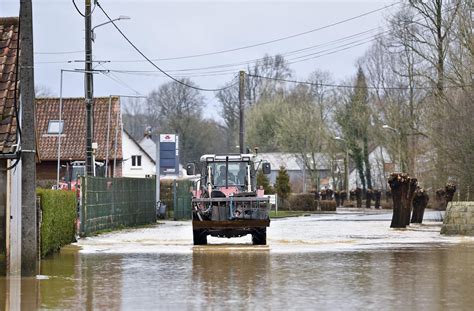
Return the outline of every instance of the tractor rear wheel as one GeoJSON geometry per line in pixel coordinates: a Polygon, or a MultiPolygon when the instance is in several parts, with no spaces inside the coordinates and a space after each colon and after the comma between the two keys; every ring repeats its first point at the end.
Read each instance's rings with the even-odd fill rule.
{"type": "Polygon", "coordinates": [[[207,234],[201,229],[195,229],[197,230],[193,230],[193,239],[194,245],[207,245],[207,234]]]}
{"type": "Polygon", "coordinates": [[[253,245],[266,245],[266,228],[257,228],[252,234],[252,239],[253,245]]]}

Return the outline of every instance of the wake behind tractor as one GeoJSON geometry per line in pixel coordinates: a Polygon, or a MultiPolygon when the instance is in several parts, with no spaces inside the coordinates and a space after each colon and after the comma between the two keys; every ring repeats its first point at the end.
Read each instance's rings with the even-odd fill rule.
{"type": "MultiPolygon", "coordinates": [[[[192,201],[193,217],[192,223],[193,227],[193,237],[194,245],[207,245],[207,236],[224,237],[230,238],[243,236],[248,234],[252,234],[252,241],[254,245],[266,245],[266,227],[270,226],[269,211],[269,198],[264,196],[263,190],[257,189],[256,182],[256,171],[261,167],[264,174],[269,174],[271,170],[270,163],[256,160],[255,154],[231,154],[225,155],[205,154],[200,159],[200,178],[195,184],[192,201]]],[[[196,175],[196,166],[193,162],[187,165],[187,175],[196,175]]]]}

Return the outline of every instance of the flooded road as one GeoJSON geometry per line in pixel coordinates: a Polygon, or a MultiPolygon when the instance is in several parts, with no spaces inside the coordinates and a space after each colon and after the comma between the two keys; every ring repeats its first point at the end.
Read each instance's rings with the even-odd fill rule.
{"type": "MultiPolygon", "coordinates": [[[[250,236],[234,239],[208,238],[210,245],[193,247],[192,242],[191,226],[189,222],[164,222],[152,227],[116,232],[80,240],[77,245],[64,248],[61,253],[42,261],[41,279],[0,279],[0,298],[11,310],[16,307],[54,309],[250,309],[420,309],[439,310],[444,309],[469,310],[474,304],[473,286],[474,282],[474,238],[439,236],[441,222],[433,221],[404,230],[389,229],[390,214],[339,213],[335,215],[322,215],[274,220],[268,230],[268,246],[252,246],[250,236]],[[21,293],[16,293],[17,287],[21,287],[21,293]]],[[[433,220],[437,220],[437,213],[427,214],[433,220]]]]}

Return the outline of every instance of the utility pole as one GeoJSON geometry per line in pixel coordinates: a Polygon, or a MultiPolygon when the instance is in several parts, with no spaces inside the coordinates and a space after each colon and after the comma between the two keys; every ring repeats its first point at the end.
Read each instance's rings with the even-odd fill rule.
{"type": "Polygon", "coordinates": [[[92,140],[93,142],[93,84],[92,51],[92,31],[91,25],[92,23],[91,0],[86,0],[85,3],[85,93],[86,115],[86,175],[92,176],[94,170],[92,140]]]}
{"type": "Polygon", "coordinates": [[[22,237],[21,252],[21,274],[24,276],[32,276],[37,274],[38,266],[38,252],[36,194],[36,168],[35,115],[34,72],[33,45],[32,0],[21,0],[20,5],[20,47],[21,53],[17,53],[20,61],[21,101],[22,107],[21,124],[26,125],[22,127],[21,145],[22,151],[21,155],[22,175],[21,188],[22,186],[22,204],[21,215],[22,219],[21,230],[22,237]]]}
{"type": "Polygon", "coordinates": [[[239,75],[239,112],[240,122],[239,138],[240,154],[245,153],[244,136],[244,84],[245,72],[240,70],[239,75]]]}

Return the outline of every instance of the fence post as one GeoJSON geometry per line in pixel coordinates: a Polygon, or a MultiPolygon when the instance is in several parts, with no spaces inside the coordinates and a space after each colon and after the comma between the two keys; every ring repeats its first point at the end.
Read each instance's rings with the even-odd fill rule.
{"type": "Polygon", "coordinates": [[[173,198],[174,216],[174,220],[178,220],[178,213],[179,213],[177,201],[177,189],[178,187],[177,182],[175,179],[173,182],[173,198]]]}
{"type": "Polygon", "coordinates": [[[80,178],[79,197],[78,208],[78,212],[76,216],[79,218],[80,230],[80,235],[85,235],[85,218],[86,200],[86,193],[85,189],[87,189],[86,184],[86,177],[82,176],[80,178]]]}

